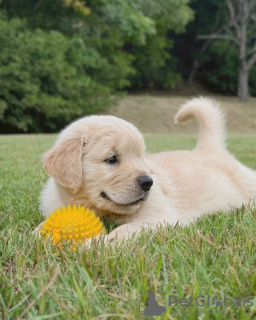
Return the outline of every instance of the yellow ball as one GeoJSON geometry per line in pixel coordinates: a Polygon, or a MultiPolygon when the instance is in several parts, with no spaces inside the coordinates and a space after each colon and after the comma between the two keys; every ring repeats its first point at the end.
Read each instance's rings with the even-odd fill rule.
{"type": "Polygon", "coordinates": [[[67,208],[63,207],[60,209],[56,209],[55,212],[50,214],[47,218],[40,231],[40,233],[45,234],[45,240],[51,235],[52,243],[55,244],[59,244],[65,241],[71,241],[77,243],[84,241],[93,237],[95,238],[101,234],[105,234],[105,229],[102,222],[100,221],[99,217],[96,216],[94,212],[81,206],[74,205],[72,209],[70,205],[68,205],[67,208]]]}

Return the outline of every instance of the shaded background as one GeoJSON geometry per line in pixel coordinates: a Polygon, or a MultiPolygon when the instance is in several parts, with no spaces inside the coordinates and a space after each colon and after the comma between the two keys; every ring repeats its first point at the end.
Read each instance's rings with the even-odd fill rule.
{"type": "MultiPolygon", "coordinates": [[[[124,94],[147,92],[168,95],[177,92],[182,95],[205,91],[230,96],[238,96],[239,72],[255,53],[256,33],[256,12],[254,0],[109,0],[90,0],[86,1],[74,0],[0,0],[0,133],[45,132],[56,132],[72,120],[91,113],[106,112],[110,106],[115,105],[124,94]],[[234,41],[237,37],[236,23],[241,24],[246,10],[245,4],[249,6],[245,31],[246,39],[245,53],[242,61],[240,40],[234,41]],[[233,21],[230,8],[235,9],[233,21]],[[207,39],[202,39],[202,35],[208,35],[207,39]]],[[[250,96],[256,96],[256,68],[253,62],[249,72],[248,84],[250,96]]],[[[239,96],[240,100],[248,101],[246,95],[244,99],[239,96]]]]}

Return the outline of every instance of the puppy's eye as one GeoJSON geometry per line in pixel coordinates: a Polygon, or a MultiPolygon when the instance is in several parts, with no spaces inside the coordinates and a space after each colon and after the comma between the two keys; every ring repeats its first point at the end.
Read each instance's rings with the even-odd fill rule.
{"type": "Polygon", "coordinates": [[[117,158],[115,157],[117,156],[114,156],[105,160],[108,164],[114,164],[118,162],[117,158]]]}

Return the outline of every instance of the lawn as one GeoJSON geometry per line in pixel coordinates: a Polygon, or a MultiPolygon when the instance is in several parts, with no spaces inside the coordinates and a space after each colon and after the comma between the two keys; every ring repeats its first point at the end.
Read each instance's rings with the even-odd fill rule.
{"type": "MultiPolygon", "coordinates": [[[[0,319],[7,319],[140,319],[148,299],[147,293],[153,291],[160,306],[165,306],[165,312],[160,316],[148,317],[148,319],[251,319],[256,317],[256,211],[253,204],[244,206],[241,210],[236,210],[229,214],[221,213],[211,216],[206,216],[187,228],[176,227],[162,228],[154,233],[150,232],[142,234],[138,239],[129,241],[118,247],[104,247],[103,243],[88,249],[81,248],[76,252],[66,248],[60,251],[34,236],[32,231],[42,219],[38,207],[38,196],[47,177],[41,166],[42,155],[55,141],[56,135],[21,135],[19,136],[0,136],[0,256],[0,319]],[[211,302],[215,296],[221,299],[230,298],[234,304],[235,298],[241,299],[241,306],[217,306],[212,303],[208,306],[208,295],[211,302]],[[174,296],[178,298],[193,299],[200,295],[199,303],[206,306],[190,306],[183,301],[169,306],[169,296],[174,296]],[[253,306],[248,302],[244,307],[243,298],[251,299],[253,306]],[[140,301],[135,301],[141,294],[140,301]]],[[[165,150],[194,148],[196,139],[193,135],[155,134],[146,134],[145,137],[149,153],[165,150]]],[[[245,164],[256,169],[256,135],[248,134],[231,135],[228,140],[228,149],[245,164]]],[[[114,227],[109,223],[108,228],[114,227]]]]}

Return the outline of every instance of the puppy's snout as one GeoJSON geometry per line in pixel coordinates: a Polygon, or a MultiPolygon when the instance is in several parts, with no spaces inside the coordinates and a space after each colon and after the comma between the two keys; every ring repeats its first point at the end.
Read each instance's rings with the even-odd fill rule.
{"type": "Polygon", "coordinates": [[[144,191],[149,191],[153,184],[153,181],[151,177],[147,176],[141,176],[138,180],[139,184],[143,190],[144,191]]]}

